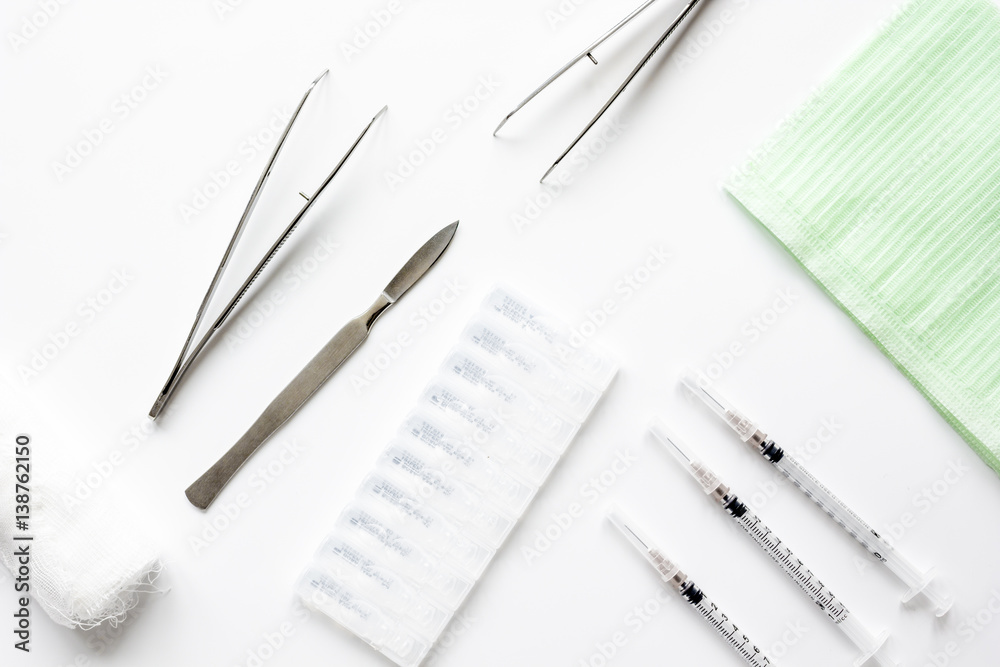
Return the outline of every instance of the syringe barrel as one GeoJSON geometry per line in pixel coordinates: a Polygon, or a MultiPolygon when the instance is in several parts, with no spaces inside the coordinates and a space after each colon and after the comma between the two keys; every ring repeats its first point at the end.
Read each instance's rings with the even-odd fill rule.
{"type": "Polygon", "coordinates": [[[886,562],[886,552],[891,551],[892,547],[846,505],[795,459],[785,452],[778,458],[770,459],[772,464],[860,543],[875,557],[881,561],[886,562]]]}
{"type": "Polygon", "coordinates": [[[700,589],[696,598],[688,600],[718,633],[722,637],[733,647],[744,661],[752,667],[773,667],[773,664],[764,652],[753,643],[742,630],[731,621],[700,589]]]}
{"type": "Polygon", "coordinates": [[[850,612],[844,605],[795,555],[771,529],[744,505],[740,504],[738,513],[729,513],[740,526],[771,558],[795,583],[816,604],[838,625],[851,616],[850,612]]]}
{"type": "Polygon", "coordinates": [[[939,617],[947,613],[953,602],[951,595],[941,587],[932,584],[932,573],[920,571],[900,554],[883,538],[794,459],[777,447],[755,423],[740,412],[714,388],[710,380],[690,368],[681,383],[693,394],[699,398],[734,429],[742,440],[750,444],[776,467],[875,557],[886,565],[909,589],[902,599],[905,604],[918,594],[923,595],[939,617]]]}
{"type": "Polygon", "coordinates": [[[747,509],[738,516],[732,514],[739,524],[804,592],[820,607],[863,653],[854,664],[859,667],[872,658],[877,658],[880,665],[895,666],[897,663],[880,650],[887,637],[886,632],[876,638],[857,619],[794,554],[763,522],[747,509]]]}
{"type": "Polygon", "coordinates": [[[902,601],[907,603],[918,594],[923,594],[933,606],[936,616],[942,616],[950,609],[952,602],[950,595],[931,583],[933,576],[931,572],[922,572],[901,554],[808,471],[793,457],[784,453],[778,458],[770,459],[773,465],[819,506],[876,558],[881,561],[909,588],[902,601]]]}

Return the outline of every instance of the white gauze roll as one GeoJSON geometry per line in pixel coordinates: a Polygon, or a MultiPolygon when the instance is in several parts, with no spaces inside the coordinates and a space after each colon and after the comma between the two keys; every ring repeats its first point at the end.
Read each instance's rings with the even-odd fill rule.
{"type": "Polygon", "coordinates": [[[107,493],[96,494],[82,501],[68,503],[67,498],[73,498],[70,471],[54,469],[53,464],[65,460],[63,455],[70,442],[52,442],[39,418],[16,397],[8,385],[0,378],[0,559],[16,578],[20,566],[14,553],[18,546],[29,545],[30,596],[55,622],[68,627],[91,628],[105,622],[120,623],[138,602],[140,594],[157,590],[153,584],[162,567],[152,545],[140,536],[136,527],[118,515],[107,493]],[[15,493],[15,439],[20,433],[31,436],[30,511],[27,531],[17,527],[15,493]],[[14,541],[14,536],[33,536],[32,541],[14,541]]]}

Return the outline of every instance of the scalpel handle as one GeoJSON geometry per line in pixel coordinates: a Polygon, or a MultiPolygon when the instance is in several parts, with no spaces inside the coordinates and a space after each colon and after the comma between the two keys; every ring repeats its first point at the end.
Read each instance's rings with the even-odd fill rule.
{"type": "Polygon", "coordinates": [[[203,510],[207,509],[234,475],[264,442],[307,401],[310,396],[322,386],[367,337],[371,324],[378,315],[391,304],[381,294],[379,300],[364,314],[346,324],[275,398],[241,438],[210,468],[184,492],[193,505],[203,510]]]}
{"type": "Polygon", "coordinates": [[[206,510],[234,475],[250,457],[263,443],[270,434],[261,432],[261,421],[268,417],[265,412],[251,427],[219,460],[191,485],[186,489],[185,494],[191,503],[200,509],[206,510]]]}

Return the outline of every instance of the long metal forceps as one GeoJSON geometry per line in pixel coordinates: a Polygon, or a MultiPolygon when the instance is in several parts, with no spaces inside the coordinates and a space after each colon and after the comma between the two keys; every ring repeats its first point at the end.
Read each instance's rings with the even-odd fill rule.
{"type": "Polygon", "coordinates": [[[314,87],[327,75],[329,70],[324,70],[309,86],[289,120],[260,176],[200,306],[175,364],[149,413],[149,418],[156,419],[168,402],[194,361],[212,337],[222,326],[253,283],[294,231],[301,220],[337,174],[375,122],[388,109],[384,106],[370,121],[326,178],[310,197],[306,197],[306,202],[250,273],[205,334],[192,349],[192,343],[225,270],[258,201],[288,134],[314,87]]]}
{"type": "MultiPolygon", "coordinates": [[[[703,0],[688,0],[684,8],[637,64],[614,93],[540,179],[542,183],[595,124],[631,82],[642,68],[650,61],[653,56],[703,0]]],[[[591,52],[653,4],[657,0],[647,0],[639,6],[602,36],[596,40],[551,76],[523,100],[503,119],[494,131],[494,137],[511,117],[547,87],[577,63],[587,57],[596,65],[597,61],[591,52]]]]}

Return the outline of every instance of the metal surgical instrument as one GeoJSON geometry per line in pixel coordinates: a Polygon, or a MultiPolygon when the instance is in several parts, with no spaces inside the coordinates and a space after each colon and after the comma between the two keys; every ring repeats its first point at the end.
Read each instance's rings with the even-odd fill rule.
{"type": "MultiPolygon", "coordinates": [[[[608,100],[540,179],[542,183],[595,124],[660,48],[693,11],[702,0],[688,0],[684,8],[637,64],[608,100]]],[[[591,52],[648,8],[655,0],[647,0],[557,71],[524,99],[503,119],[494,131],[494,137],[510,118],[547,87],[585,57],[596,65],[598,62],[591,52]]]]}
{"type": "Polygon", "coordinates": [[[241,438],[207,471],[185,491],[190,503],[203,510],[209,506],[249,457],[323,385],[365,340],[376,320],[412,287],[434,264],[448,247],[459,225],[458,220],[440,230],[418,249],[385,287],[370,307],[363,313],[350,321],[335,334],[313,358],[272,401],[241,438]]]}
{"type": "Polygon", "coordinates": [[[309,86],[289,120],[258,180],[219,265],[196,314],[194,321],[175,364],[149,413],[149,418],[156,419],[168,402],[194,361],[217,331],[221,328],[253,283],[295,230],[301,220],[337,174],[375,122],[388,109],[384,106],[371,120],[333,169],[311,196],[304,195],[306,202],[256,265],[204,335],[192,349],[194,338],[234,251],[258,201],[288,134],[313,89],[327,74],[329,70],[324,70],[309,86]]]}

